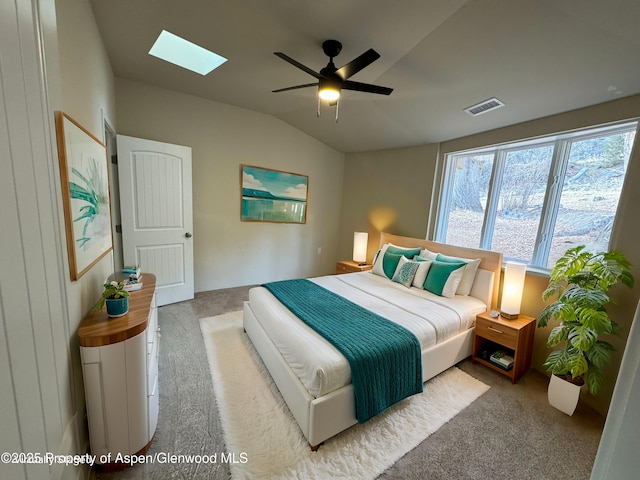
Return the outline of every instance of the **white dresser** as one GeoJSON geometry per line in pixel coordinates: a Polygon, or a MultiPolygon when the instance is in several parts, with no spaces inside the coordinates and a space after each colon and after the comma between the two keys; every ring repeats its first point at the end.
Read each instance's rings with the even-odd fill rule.
{"type": "Polygon", "coordinates": [[[130,294],[128,315],[116,318],[109,318],[104,310],[90,313],[82,322],[78,331],[81,354],[87,411],[91,453],[97,456],[96,463],[111,463],[113,467],[126,467],[113,463],[117,455],[143,454],[149,448],[156,429],[159,409],[158,372],[159,337],[155,296],[156,279],[152,273],[142,273],[143,288],[130,294]]]}

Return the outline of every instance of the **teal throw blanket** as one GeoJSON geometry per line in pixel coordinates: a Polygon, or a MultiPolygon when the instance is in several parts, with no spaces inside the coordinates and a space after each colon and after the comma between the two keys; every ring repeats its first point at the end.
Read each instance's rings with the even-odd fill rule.
{"type": "Polygon", "coordinates": [[[404,398],[423,391],[420,341],[407,329],[364,308],[306,279],[297,279],[268,283],[263,285],[283,304],[305,323],[335,346],[349,362],[356,403],[356,417],[361,424],[404,398]]]}

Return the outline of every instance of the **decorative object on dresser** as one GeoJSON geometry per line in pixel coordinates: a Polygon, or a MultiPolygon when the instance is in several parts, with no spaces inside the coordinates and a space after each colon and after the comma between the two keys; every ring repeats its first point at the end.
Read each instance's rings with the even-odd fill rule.
{"type": "Polygon", "coordinates": [[[336,263],[336,274],[352,273],[356,272],[367,271],[372,269],[372,265],[362,264],[357,263],[359,262],[351,261],[341,261],[336,263]]]}
{"type": "Polygon", "coordinates": [[[128,313],[129,307],[129,293],[126,281],[116,282],[118,281],[113,281],[104,284],[104,288],[100,299],[94,307],[94,311],[100,311],[106,304],[106,308],[108,317],[119,317],[128,313]]]}
{"type": "Polygon", "coordinates": [[[502,295],[500,313],[504,318],[511,319],[518,318],[520,311],[522,297],[526,272],[526,264],[511,261],[507,261],[505,265],[502,295]]]}
{"type": "Polygon", "coordinates": [[[535,318],[519,315],[517,319],[509,320],[505,319],[500,316],[493,316],[489,311],[476,316],[476,323],[472,358],[473,362],[482,364],[510,378],[514,384],[530,367],[535,329],[535,318]],[[504,359],[505,356],[513,359],[512,367],[508,367],[508,362],[498,360],[498,358],[504,359]],[[502,353],[494,356],[498,352],[502,353]]]}
{"type": "Polygon", "coordinates": [[[155,297],[156,278],[154,274],[146,273],[144,287],[130,295],[130,312],[118,318],[109,319],[103,309],[93,311],[81,322],[78,332],[82,365],[91,451],[96,457],[96,463],[111,468],[124,468],[128,464],[115,464],[116,455],[142,454],[149,448],[156,429],[159,409],[158,378],[158,364],[159,338],[155,297]]]}
{"type": "MultiPolygon", "coordinates": [[[[586,384],[590,393],[597,394],[605,382],[601,367],[610,360],[610,352],[615,348],[609,343],[598,338],[602,334],[616,334],[620,328],[608,315],[604,306],[614,301],[608,295],[608,290],[619,282],[630,288],[634,286],[634,279],[630,271],[631,264],[622,253],[615,251],[594,253],[586,250],[583,245],[568,250],[558,259],[550,276],[549,284],[542,295],[543,301],[556,296],[555,301],[545,307],[540,316],[538,327],[546,327],[549,322],[559,322],[549,333],[547,346],[551,348],[559,347],[550,353],[544,365],[553,377],[581,386],[586,384]]],[[[556,387],[556,379],[552,378],[554,385],[550,382],[548,393],[550,404],[567,414],[572,415],[579,399],[579,392],[572,394],[573,401],[569,406],[565,398],[556,398],[555,393],[562,390],[556,387]]]]}

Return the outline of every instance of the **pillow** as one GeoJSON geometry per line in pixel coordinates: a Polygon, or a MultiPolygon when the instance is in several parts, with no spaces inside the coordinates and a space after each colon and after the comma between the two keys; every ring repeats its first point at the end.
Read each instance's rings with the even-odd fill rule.
{"type": "Polygon", "coordinates": [[[388,251],[395,254],[403,254],[406,258],[411,259],[415,256],[420,254],[421,250],[420,248],[412,248],[400,247],[389,243],[387,250],[388,251]]]}
{"type": "Polygon", "coordinates": [[[409,249],[389,244],[384,244],[377,253],[374,259],[372,273],[385,277],[392,278],[393,275],[397,266],[397,260],[399,260],[399,256],[404,256],[407,258],[411,258],[419,253],[421,249],[417,248],[409,249]],[[391,257],[387,258],[385,267],[385,256],[387,253],[397,255],[398,258],[391,257]],[[389,263],[393,260],[396,260],[395,263],[389,263]]]}
{"type": "Polygon", "coordinates": [[[438,252],[436,260],[451,263],[457,263],[464,262],[465,264],[463,275],[456,293],[462,295],[468,296],[475,280],[476,275],[481,259],[471,259],[454,257],[443,255],[438,252]]]}
{"type": "Polygon", "coordinates": [[[401,256],[395,271],[392,278],[392,281],[403,285],[408,288],[412,285],[413,280],[417,270],[418,270],[419,264],[418,262],[406,259],[407,257],[401,256]]]}
{"type": "Polygon", "coordinates": [[[385,254],[389,244],[385,244],[379,249],[374,258],[373,262],[372,273],[382,276],[386,277],[382,266],[384,254],[385,254]]]}
{"type": "Polygon", "coordinates": [[[418,268],[415,274],[413,282],[413,286],[418,288],[423,289],[423,285],[431,265],[431,260],[422,257],[417,255],[412,260],[418,263],[418,268]]]}
{"type": "Polygon", "coordinates": [[[383,258],[389,245],[385,243],[377,252],[374,257],[373,264],[372,273],[382,276],[386,276],[382,267],[383,258]]]}
{"type": "Polygon", "coordinates": [[[391,279],[394,273],[401,258],[406,258],[400,254],[395,254],[387,251],[383,253],[381,252],[377,259],[372,271],[375,274],[391,279]]]}
{"type": "Polygon", "coordinates": [[[437,295],[449,298],[453,298],[463,275],[465,262],[454,263],[442,262],[434,259],[431,263],[423,288],[428,291],[437,295]]]}
{"type": "Polygon", "coordinates": [[[382,250],[383,249],[378,249],[376,253],[373,258],[372,265],[375,265],[376,262],[382,250]]]}
{"type": "Polygon", "coordinates": [[[424,249],[420,252],[419,256],[431,260],[436,260],[438,254],[430,251],[428,249],[424,249]]]}

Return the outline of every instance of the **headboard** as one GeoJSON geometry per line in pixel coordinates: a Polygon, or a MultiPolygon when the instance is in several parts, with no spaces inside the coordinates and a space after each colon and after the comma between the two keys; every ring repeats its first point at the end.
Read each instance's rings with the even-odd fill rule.
{"type": "Polygon", "coordinates": [[[490,271],[494,273],[491,308],[496,308],[498,304],[498,300],[500,285],[500,279],[502,264],[502,253],[487,250],[462,247],[422,239],[400,236],[381,231],[380,246],[389,243],[399,246],[412,248],[411,247],[426,249],[446,255],[467,258],[482,259],[478,268],[490,271]]]}

